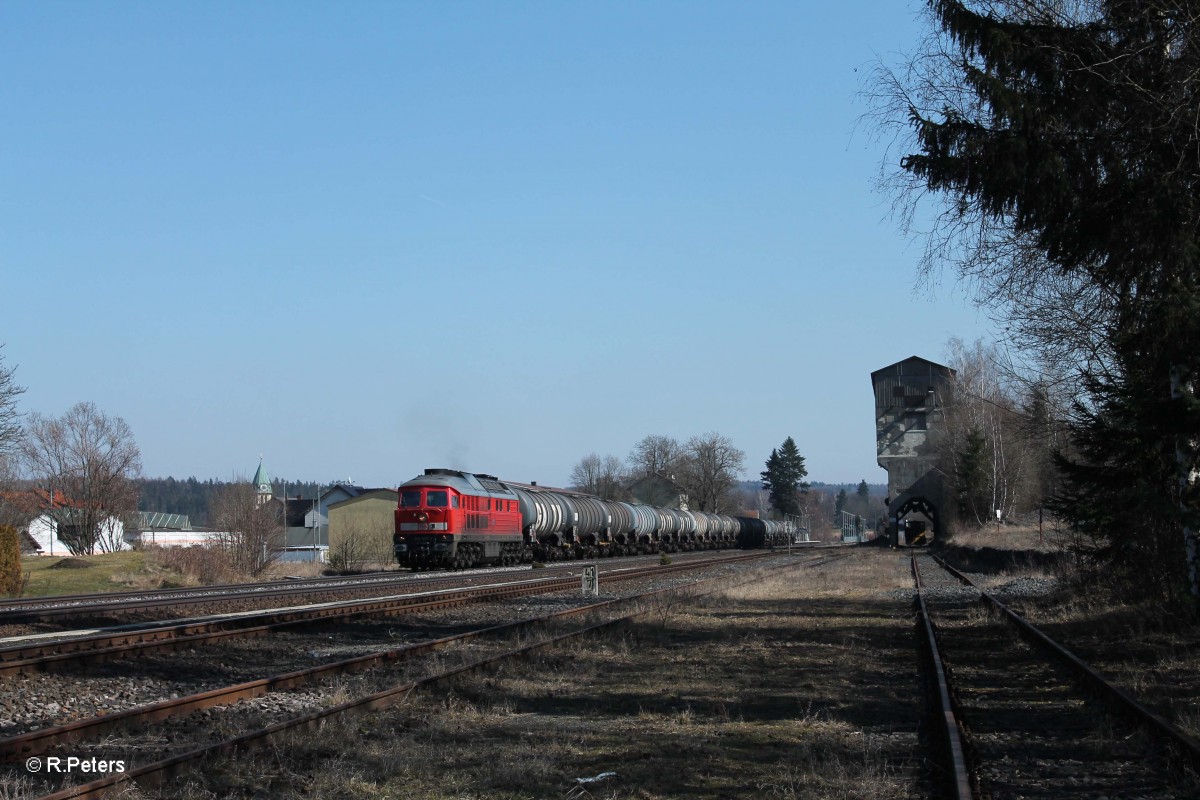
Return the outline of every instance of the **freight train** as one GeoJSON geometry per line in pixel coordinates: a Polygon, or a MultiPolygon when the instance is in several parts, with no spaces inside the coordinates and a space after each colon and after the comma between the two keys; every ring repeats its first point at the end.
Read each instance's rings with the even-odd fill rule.
{"type": "Polygon", "coordinates": [[[604,500],[584,493],[500,480],[494,476],[434,467],[400,486],[392,547],[399,564],[416,569],[468,567],[603,556],[643,554],[737,547],[750,548],[787,544],[795,533],[789,523],[604,500]]]}

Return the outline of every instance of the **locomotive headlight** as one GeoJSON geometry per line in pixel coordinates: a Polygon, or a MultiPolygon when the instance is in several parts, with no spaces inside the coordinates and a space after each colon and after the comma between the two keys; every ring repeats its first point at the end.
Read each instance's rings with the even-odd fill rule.
{"type": "Polygon", "coordinates": [[[428,516],[425,512],[421,512],[417,514],[417,520],[423,523],[428,520],[428,516]]]}

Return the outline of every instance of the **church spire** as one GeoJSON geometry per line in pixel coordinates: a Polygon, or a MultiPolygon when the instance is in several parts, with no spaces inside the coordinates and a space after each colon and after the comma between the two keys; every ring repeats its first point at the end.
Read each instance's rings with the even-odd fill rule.
{"type": "Polygon", "coordinates": [[[257,498],[257,504],[261,505],[271,500],[273,495],[271,483],[262,462],[262,457],[260,454],[260,462],[254,477],[253,482],[257,498]]]}

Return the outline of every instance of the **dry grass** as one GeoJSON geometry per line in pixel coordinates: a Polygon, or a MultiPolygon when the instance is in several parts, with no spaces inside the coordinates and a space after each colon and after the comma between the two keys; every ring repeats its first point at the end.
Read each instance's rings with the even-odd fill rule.
{"type": "Polygon", "coordinates": [[[4,777],[0,777],[0,800],[22,800],[29,797],[33,794],[33,783],[27,778],[22,776],[17,778],[4,777]]]}
{"type": "Polygon", "coordinates": [[[281,579],[290,577],[309,578],[321,576],[326,567],[323,563],[316,561],[310,561],[294,562],[277,562],[270,565],[257,580],[270,580],[281,579]]]}
{"type": "Polygon", "coordinates": [[[607,635],[554,648],[490,674],[477,674],[444,688],[411,696],[400,706],[384,712],[329,723],[318,735],[294,736],[256,757],[214,764],[203,780],[175,794],[187,798],[238,796],[372,798],[637,798],[644,800],[685,797],[910,798],[927,793],[919,775],[917,670],[906,601],[882,598],[879,587],[907,585],[904,559],[889,553],[857,553],[818,572],[799,571],[716,597],[666,604],[607,635]],[[606,772],[618,774],[592,784],[576,781],[606,772]]]}
{"type": "Polygon", "coordinates": [[[138,551],[123,552],[85,556],[79,558],[89,564],[89,568],[71,569],[55,569],[54,565],[64,559],[54,556],[28,557],[23,559],[22,567],[30,576],[24,594],[28,596],[55,596],[71,594],[84,594],[111,591],[121,591],[131,587],[129,581],[163,575],[161,571],[146,562],[145,553],[138,551]]]}
{"type": "Polygon", "coordinates": [[[852,598],[871,598],[899,589],[912,589],[912,578],[909,569],[909,554],[880,549],[855,551],[848,557],[813,568],[768,578],[726,593],[730,598],[750,600],[781,596],[799,599],[813,599],[827,597],[852,598]]]}
{"type": "Polygon", "coordinates": [[[217,547],[191,546],[187,547],[147,547],[144,551],[149,562],[175,575],[173,580],[163,582],[163,587],[225,584],[238,582],[250,579],[238,570],[229,556],[217,547]]]}
{"type": "Polygon", "coordinates": [[[1056,532],[1048,523],[1041,534],[1036,526],[1004,525],[998,529],[993,525],[978,529],[964,529],[955,532],[949,540],[953,545],[962,548],[982,549],[987,548],[1010,551],[1056,553],[1061,551],[1066,543],[1062,535],[1056,532]]]}
{"type": "Polygon", "coordinates": [[[55,569],[54,565],[64,559],[56,557],[28,557],[23,559],[22,566],[29,576],[24,596],[51,596],[133,590],[148,590],[277,579],[287,577],[314,577],[320,575],[323,565],[306,562],[275,563],[260,579],[239,573],[226,556],[216,549],[197,547],[180,548],[148,546],[141,550],[80,557],[91,566],[85,569],[55,569]]]}

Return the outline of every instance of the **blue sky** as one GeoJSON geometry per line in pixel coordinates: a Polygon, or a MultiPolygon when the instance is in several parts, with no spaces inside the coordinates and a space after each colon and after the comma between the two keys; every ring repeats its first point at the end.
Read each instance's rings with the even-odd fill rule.
{"type": "Polygon", "coordinates": [[[586,453],[625,455],[644,435],[723,433],[746,452],[749,478],[786,436],[793,436],[817,481],[878,481],[869,372],[913,354],[939,360],[948,336],[976,339],[987,327],[954,285],[914,292],[919,244],[902,238],[873,182],[882,159],[858,96],[871,63],[913,46],[921,31],[916,5],[892,2],[790,2],[2,3],[0,9],[0,266],[3,356],[26,388],[21,409],[55,416],[82,399],[126,419],[138,437],[147,476],[227,477],[252,474],[260,452],[273,476],[394,486],[429,466],[450,466],[561,485],[586,453]]]}

